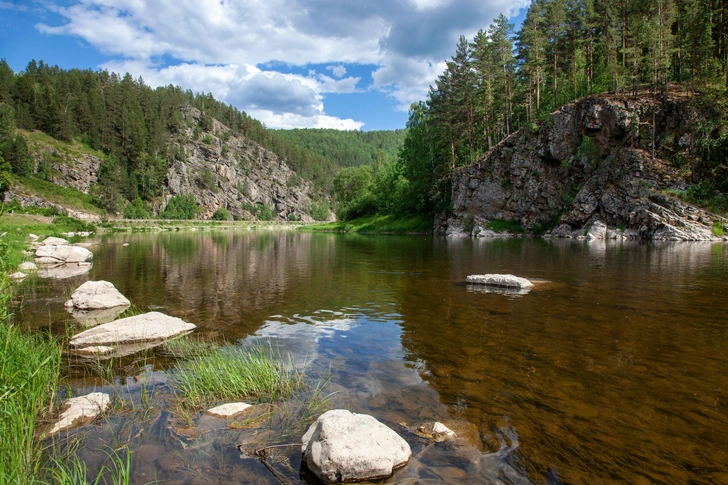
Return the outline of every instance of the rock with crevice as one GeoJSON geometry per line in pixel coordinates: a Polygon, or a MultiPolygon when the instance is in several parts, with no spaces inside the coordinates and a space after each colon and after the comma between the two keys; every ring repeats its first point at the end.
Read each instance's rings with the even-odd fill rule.
{"type": "Polygon", "coordinates": [[[105,281],[87,281],[77,288],[65,304],[65,308],[74,308],[80,310],[97,310],[108,309],[116,307],[126,307],[130,306],[130,301],[119,292],[112,283],[105,281]]]}
{"type": "Polygon", "coordinates": [[[59,419],[49,431],[50,435],[76,427],[77,427],[89,422],[105,412],[111,405],[110,396],[105,393],[95,392],[90,394],[69,399],[63,405],[64,410],[59,419]]]}
{"type": "Polygon", "coordinates": [[[413,455],[407,442],[391,429],[378,421],[372,416],[352,413],[348,410],[338,409],[326,412],[313,423],[302,438],[302,446],[303,460],[309,469],[321,480],[327,483],[359,481],[385,478],[391,475],[395,469],[403,467],[413,455]]]}
{"type": "Polygon", "coordinates": [[[186,322],[179,318],[166,315],[159,312],[151,312],[143,314],[125,318],[106,323],[78,334],[71,338],[69,344],[72,348],[79,349],[86,347],[93,346],[132,344],[148,342],[159,342],[190,333],[195,329],[196,325],[186,322]]]}

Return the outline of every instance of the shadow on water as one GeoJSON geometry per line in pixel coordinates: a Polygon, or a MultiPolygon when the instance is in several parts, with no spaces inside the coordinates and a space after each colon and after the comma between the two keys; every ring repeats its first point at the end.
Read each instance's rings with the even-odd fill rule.
{"type": "Polygon", "coordinates": [[[270,445],[265,461],[290,483],[311,480],[300,474],[301,455],[297,443],[314,416],[302,414],[318,382],[326,382],[327,403],[319,409],[340,407],[371,414],[400,433],[413,447],[413,460],[386,483],[727,483],[728,423],[728,335],[725,304],[728,249],[722,244],[637,243],[377,236],[358,236],[240,231],[215,233],[122,234],[105,237],[95,249],[94,267],[88,275],[64,281],[37,280],[25,287],[16,317],[30,327],[70,334],[83,328],[61,308],[70,291],[88,278],[109,280],[141,309],[157,309],[199,325],[199,337],[243,345],[265,342],[285,350],[308,376],[310,388],[249,426],[202,417],[199,413],[181,420],[173,411],[174,392],[167,379],[175,364],[160,348],[125,357],[97,369],[78,361],[68,366],[67,386],[77,394],[85,390],[109,389],[116,397],[114,410],[102,420],[69,433],[66,438],[83,437],[82,457],[99,468],[104,461],[103,446],[130,443],[135,484],[158,479],[167,483],[280,483],[253,451],[270,445]],[[538,282],[527,294],[505,294],[463,284],[467,275],[509,272],[538,282]],[[441,421],[457,432],[459,441],[435,443],[413,433],[420,424],[441,421]]]}

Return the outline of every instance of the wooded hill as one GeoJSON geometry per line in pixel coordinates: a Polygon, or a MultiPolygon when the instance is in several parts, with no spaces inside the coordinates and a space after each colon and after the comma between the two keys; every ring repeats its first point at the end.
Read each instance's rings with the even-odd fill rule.
{"type": "Polygon", "coordinates": [[[657,93],[678,92],[690,98],[692,130],[687,158],[672,161],[690,167],[689,179],[694,185],[687,195],[719,210],[728,211],[728,179],[726,121],[726,87],[728,83],[728,0],[626,0],[603,2],[592,0],[535,0],[529,8],[520,31],[516,32],[513,25],[502,15],[472,39],[461,37],[447,68],[431,88],[425,101],[412,105],[407,126],[408,131],[400,161],[400,171],[408,182],[410,194],[421,194],[415,211],[432,214],[448,207],[451,190],[451,175],[454,168],[471,164],[499,142],[523,127],[532,131],[550,122],[549,113],[568,102],[593,93],[605,93],[633,96],[639,91],[657,93]]]}
{"type": "Polygon", "coordinates": [[[346,131],[331,129],[294,129],[292,130],[275,130],[279,136],[318,155],[322,156],[334,164],[341,167],[355,167],[363,165],[372,165],[378,160],[394,160],[398,155],[405,137],[405,130],[346,131]]]}

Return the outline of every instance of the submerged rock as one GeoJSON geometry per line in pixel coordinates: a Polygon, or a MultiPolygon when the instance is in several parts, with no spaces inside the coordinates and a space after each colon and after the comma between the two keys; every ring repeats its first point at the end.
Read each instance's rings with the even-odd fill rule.
{"type": "Polygon", "coordinates": [[[435,423],[430,423],[417,427],[416,433],[421,436],[429,439],[433,439],[437,441],[449,441],[457,438],[457,434],[441,422],[433,422],[435,423]]]}
{"type": "Polygon", "coordinates": [[[109,395],[105,393],[95,392],[87,395],[69,399],[64,404],[65,409],[60,418],[54,425],[49,432],[49,434],[54,434],[58,432],[67,430],[84,424],[92,420],[103,413],[110,407],[111,403],[109,395]]]}
{"type": "Polygon", "coordinates": [[[65,279],[82,275],[88,273],[92,267],[92,263],[72,263],[70,264],[63,264],[49,265],[39,268],[38,272],[38,276],[42,278],[55,279],[65,279]]]}
{"type": "Polygon", "coordinates": [[[114,321],[119,315],[127,310],[128,306],[116,306],[118,307],[96,310],[78,310],[71,307],[66,307],[66,309],[72,316],[76,320],[82,325],[86,327],[91,327],[114,321]]]}
{"type": "Polygon", "coordinates": [[[405,465],[412,456],[410,445],[395,432],[369,415],[351,413],[347,410],[339,409],[326,412],[315,421],[302,438],[302,447],[303,459],[307,466],[318,478],[327,483],[366,480],[384,478],[390,476],[394,470],[405,465]]]}
{"type": "Polygon", "coordinates": [[[190,333],[195,329],[196,325],[185,322],[179,318],[173,317],[157,312],[150,312],[144,314],[113,321],[85,331],[73,337],[70,341],[70,347],[79,348],[91,346],[131,344],[146,342],[160,341],[190,333]]]}
{"type": "Polygon", "coordinates": [[[471,275],[466,278],[466,282],[472,284],[477,284],[508,288],[524,289],[533,287],[533,283],[527,279],[508,274],[487,274],[483,275],[471,275]]]}
{"type": "Polygon", "coordinates": [[[247,403],[239,402],[233,403],[227,403],[207,410],[206,414],[214,417],[225,418],[232,418],[237,416],[241,414],[253,406],[247,403]]]}
{"type": "Polygon", "coordinates": [[[130,301],[119,292],[112,283],[105,281],[87,281],[77,288],[65,304],[66,308],[75,308],[81,310],[95,310],[106,309],[123,306],[130,307],[130,301]]]}

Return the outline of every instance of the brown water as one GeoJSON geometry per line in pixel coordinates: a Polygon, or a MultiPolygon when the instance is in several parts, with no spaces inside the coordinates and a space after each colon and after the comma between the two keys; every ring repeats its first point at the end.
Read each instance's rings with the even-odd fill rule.
{"type": "MultiPolygon", "coordinates": [[[[61,332],[74,323],[61,308],[65,296],[87,278],[108,280],[140,307],[160,310],[197,324],[201,336],[245,345],[262,340],[289,351],[297,362],[307,361],[312,381],[331,375],[325,394],[335,392],[327,406],[371,414],[402,434],[412,446],[414,459],[386,483],[665,483],[728,483],[728,246],[721,244],[588,243],[577,241],[451,239],[415,236],[354,236],[246,231],[217,233],[120,234],[103,237],[94,248],[94,267],[88,276],[28,285],[17,317],[31,326],[61,332]],[[526,296],[491,293],[463,284],[467,274],[511,273],[540,281],[526,296]],[[409,432],[420,424],[437,420],[447,423],[467,439],[436,445],[409,432]]],[[[157,479],[165,483],[280,483],[257,459],[237,450],[299,442],[304,429],[296,410],[311,394],[285,405],[295,408],[255,429],[233,429],[195,418],[189,431],[168,410],[172,392],[166,378],[174,365],[158,351],[116,363],[111,376],[71,363],[67,383],[75,392],[110,388],[136,404],[118,406],[106,419],[69,434],[65,439],[84,438],[81,456],[92,464],[104,462],[103,447],[130,443],[135,484],[157,479]]],[[[287,483],[313,480],[300,473],[300,448],[274,448],[268,461],[287,483]]]]}

